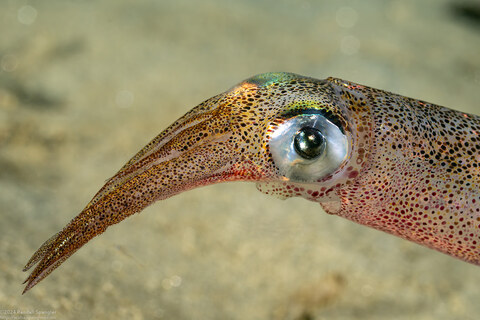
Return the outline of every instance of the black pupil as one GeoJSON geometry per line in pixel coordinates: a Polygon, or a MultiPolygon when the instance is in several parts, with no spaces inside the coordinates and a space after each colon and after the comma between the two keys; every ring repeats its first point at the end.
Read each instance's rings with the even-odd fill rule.
{"type": "Polygon", "coordinates": [[[308,159],[312,159],[316,158],[322,154],[325,148],[326,144],[325,138],[320,131],[314,128],[310,127],[306,127],[299,130],[296,134],[294,138],[294,146],[297,153],[303,158],[308,159]]]}

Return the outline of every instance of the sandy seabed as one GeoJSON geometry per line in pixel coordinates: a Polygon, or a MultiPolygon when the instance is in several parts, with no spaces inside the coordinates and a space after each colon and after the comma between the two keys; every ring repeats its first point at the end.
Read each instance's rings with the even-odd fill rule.
{"type": "Polygon", "coordinates": [[[300,199],[280,200],[258,193],[252,183],[233,183],[200,188],[156,204],[90,242],[35,288],[22,297],[23,266],[39,245],[77,215],[101,186],[143,145],[195,105],[252,75],[270,71],[288,71],[319,78],[334,76],[480,115],[480,29],[474,7],[459,9],[459,1],[432,0],[366,1],[220,1],[146,1],[5,1],[0,6],[0,319],[410,319],[477,319],[480,312],[480,268],[394,237],[324,213],[317,204],[300,199]]]}

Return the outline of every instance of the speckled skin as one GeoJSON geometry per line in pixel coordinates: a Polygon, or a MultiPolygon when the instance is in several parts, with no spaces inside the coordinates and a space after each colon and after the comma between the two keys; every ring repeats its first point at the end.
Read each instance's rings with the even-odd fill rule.
{"type": "Polygon", "coordinates": [[[24,271],[39,263],[26,280],[25,293],[49,274],[89,240],[102,233],[110,226],[141,210],[153,202],[202,185],[234,180],[255,181],[262,192],[283,198],[299,196],[319,203],[326,211],[421,244],[475,264],[480,264],[480,117],[455,111],[442,107],[334,78],[319,80],[288,73],[267,73],[250,78],[228,91],[204,102],[178,120],[147,145],[108,181],[81,213],[70,222],[65,228],[42,245],[26,265],[24,271]],[[284,122],[306,109],[314,109],[321,113],[342,130],[348,139],[348,155],[335,171],[321,178],[303,182],[286,178],[274,162],[270,145],[271,135],[284,122]]]}

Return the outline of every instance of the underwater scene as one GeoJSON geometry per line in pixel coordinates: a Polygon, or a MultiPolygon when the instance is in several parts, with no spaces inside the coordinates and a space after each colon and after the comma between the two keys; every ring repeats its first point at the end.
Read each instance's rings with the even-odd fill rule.
{"type": "MultiPolygon", "coordinates": [[[[343,180],[355,184],[373,158],[366,147],[364,159],[347,147],[336,149],[328,143],[353,143],[350,119],[334,108],[318,111],[319,121],[313,122],[311,86],[335,87],[355,105],[365,85],[415,99],[419,107],[425,107],[425,101],[461,112],[433,112],[426,121],[447,123],[445,140],[460,140],[467,149],[444,150],[455,164],[480,163],[480,150],[463,142],[477,136],[480,111],[480,2],[476,0],[363,0],[322,1],[318,0],[167,0],[50,1],[2,0],[0,8],[0,319],[271,319],[276,320],[355,319],[478,319],[480,312],[480,270],[477,250],[460,249],[462,241],[475,244],[478,234],[464,231],[462,216],[451,225],[460,240],[450,240],[434,233],[421,239],[399,229],[400,220],[383,227],[353,214],[375,212],[361,209],[364,200],[326,197],[321,207],[315,197],[326,189],[302,189],[337,174],[345,160],[357,160],[343,180]],[[299,172],[291,169],[306,158],[308,164],[328,150],[328,166],[299,172]],[[259,88],[280,86],[293,79],[298,87],[287,86],[280,96],[255,94],[259,88]],[[296,134],[289,150],[276,128],[296,134]],[[291,98],[293,107],[276,118],[270,114],[291,98]],[[235,105],[242,107],[242,120],[224,115],[235,105]],[[225,160],[235,136],[242,142],[229,160],[225,160]],[[253,76],[271,72],[288,72],[326,81],[319,81],[284,73],[253,76]],[[286,127],[290,118],[300,114],[304,118],[286,127]],[[348,216],[337,206],[351,204],[348,216]],[[56,236],[79,213],[71,228],[56,236]],[[295,159],[282,157],[290,151],[299,153],[295,159]],[[362,225],[363,223],[400,236],[394,236],[362,225]],[[426,248],[401,236],[447,253],[426,248]],[[255,185],[257,181],[281,183],[255,185]],[[308,124],[307,131],[294,126],[308,124]],[[331,135],[314,128],[317,124],[331,135]],[[171,125],[158,139],[148,143],[171,125]]],[[[448,182],[449,190],[470,186],[470,212],[479,207],[478,169],[468,168],[478,176],[448,182]]],[[[409,176],[411,167],[402,163],[381,173],[379,183],[389,182],[393,174],[409,176]]],[[[372,137],[389,125],[356,127],[357,137],[372,137]]],[[[412,120],[393,105],[399,123],[409,126],[412,120]]],[[[408,180],[411,189],[426,182],[423,176],[417,180],[408,180]]],[[[378,100],[391,106],[381,91],[378,100]]],[[[362,102],[352,109],[361,112],[362,102]]],[[[480,220],[478,212],[468,217],[480,220]]],[[[323,104],[332,100],[319,98],[323,104]]]]}

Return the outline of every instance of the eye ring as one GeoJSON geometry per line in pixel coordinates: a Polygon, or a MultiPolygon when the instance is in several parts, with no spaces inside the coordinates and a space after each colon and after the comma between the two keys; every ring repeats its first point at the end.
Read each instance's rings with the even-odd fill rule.
{"type": "Polygon", "coordinates": [[[326,140],[321,131],[315,128],[308,126],[306,126],[297,131],[295,135],[293,140],[294,148],[297,154],[301,157],[308,160],[312,160],[317,158],[321,156],[324,152],[326,147],[326,140]]]}

